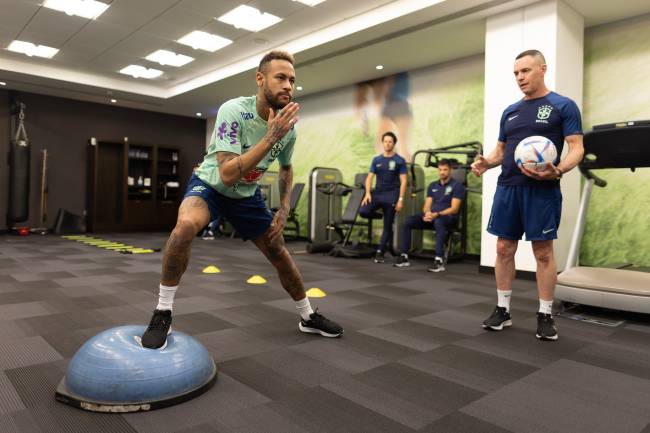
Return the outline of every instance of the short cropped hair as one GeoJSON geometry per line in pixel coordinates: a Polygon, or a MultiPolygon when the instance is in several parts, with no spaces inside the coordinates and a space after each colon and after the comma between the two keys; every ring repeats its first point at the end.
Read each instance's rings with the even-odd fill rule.
{"type": "Polygon", "coordinates": [[[544,56],[541,52],[541,51],[534,49],[531,50],[528,50],[524,51],[517,55],[515,60],[517,60],[526,56],[530,56],[539,58],[542,62],[543,64],[547,64],[544,56]]]}
{"type": "Polygon", "coordinates": [[[286,51],[279,50],[275,50],[266,54],[261,60],[258,67],[258,72],[266,73],[267,65],[273,60],[283,60],[287,61],[293,65],[295,60],[292,54],[286,51]]]}
{"type": "Polygon", "coordinates": [[[439,159],[437,165],[438,167],[442,166],[446,166],[450,168],[451,170],[452,166],[451,162],[449,159],[443,158],[441,159],[439,159]]]}
{"type": "Polygon", "coordinates": [[[393,132],[389,131],[387,132],[385,132],[382,136],[382,143],[386,136],[388,136],[392,137],[394,144],[394,146],[397,142],[398,141],[396,136],[393,132]]]}

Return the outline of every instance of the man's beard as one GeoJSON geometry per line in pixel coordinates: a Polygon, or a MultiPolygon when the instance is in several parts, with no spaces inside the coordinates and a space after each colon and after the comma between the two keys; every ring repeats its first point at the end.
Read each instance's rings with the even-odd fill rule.
{"type": "Polygon", "coordinates": [[[266,99],[268,104],[275,110],[279,110],[283,109],[290,101],[291,97],[287,103],[282,102],[276,97],[273,94],[269,89],[265,88],[263,91],[265,98],[266,99]]]}

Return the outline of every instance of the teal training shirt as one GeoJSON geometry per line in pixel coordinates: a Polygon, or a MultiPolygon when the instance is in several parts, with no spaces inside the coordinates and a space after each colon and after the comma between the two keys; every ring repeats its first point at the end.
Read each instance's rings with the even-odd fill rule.
{"type": "Polygon", "coordinates": [[[195,172],[200,179],[211,186],[220,193],[229,197],[238,199],[253,196],[258,185],[258,181],[271,164],[277,159],[282,167],[290,165],[296,138],[295,128],[289,131],[282,139],[277,142],[253,170],[231,187],[224,185],[220,178],[218,165],[217,152],[229,152],[242,155],[254,147],[267,132],[268,123],[257,114],[256,105],[256,96],[234,98],[224,103],[219,109],[213,134],[204,160],[195,172]]]}

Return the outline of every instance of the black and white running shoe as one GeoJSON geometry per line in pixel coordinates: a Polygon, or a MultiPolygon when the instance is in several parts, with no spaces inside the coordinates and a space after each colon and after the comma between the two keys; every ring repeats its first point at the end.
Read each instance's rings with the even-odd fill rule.
{"type": "Polygon", "coordinates": [[[306,322],[303,318],[299,323],[299,330],[306,333],[317,333],[323,336],[332,338],[341,336],[343,329],[340,325],[326,318],[316,310],[315,312],[310,315],[310,319],[306,322]]]}
{"type": "Polygon", "coordinates": [[[541,340],[554,341],[558,339],[557,326],[556,328],[555,322],[551,314],[546,314],[539,312],[537,314],[537,326],[536,337],[541,340]]]}
{"type": "Polygon", "coordinates": [[[163,347],[166,343],[167,336],[171,333],[172,314],[171,310],[159,310],[155,309],[149,325],[141,339],[142,346],[151,349],[157,349],[163,347]]]}
{"type": "Polygon", "coordinates": [[[432,272],[441,272],[445,271],[445,267],[443,262],[440,258],[436,258],[433,265],[427,269],[427,271],[432,272]]]}
{"type": "Polygon", "coordinates": [[[400,254],[397,258],[395,263],[392,265],[395,267],[409,267],[410,263],[406,254],[400,254]]]}
{"type": "Polygon", "coordinates": [[[505,307],[496,306],[493,312],[490,317],[485,320],[482,325],[484,329],[492,330],[497,331],[501,331],[504,327],[508,327],[512,326],[512,322],[510,314],[505,307]]]}

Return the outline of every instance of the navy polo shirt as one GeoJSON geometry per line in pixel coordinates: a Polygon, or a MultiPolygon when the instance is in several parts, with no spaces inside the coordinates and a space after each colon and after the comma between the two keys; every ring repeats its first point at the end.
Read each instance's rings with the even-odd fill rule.
{"type": "Polygon", "coordinates": [[[382,154],[373,158],[370,168],[370,172],[375,174],[376,178],[376,182],[374,191],[374,195],[389,198],[393,201],[393,196],[399,194],[400,182],[400,174],[407,174],[406,161],[402,157],[396,154],[390,157],[386,157],[382,154]]]}
{"type": "Polygon", "coordinates": [[[553,164],[558,165],[562,153],[565,137],[583,133],[580,112],[575,101],[551,91],[549,94],[543,97],[530,100],[523,99],[511,105],[503,112],[500,123],[499,141],[506,143],[501,173],[498,180],[498,185],[524,185],[554,187],[559,187],[559,181],[542,181],[531,178],[523,174],[515,163],[514,154],[516,147],[521,140],[531,136],[542,136],[547,138],[555,144],[557,151],[557,157],[553,164]]]}
{"type": "Polygon", "coordinates": [[[465,188],[463,184],[452,178],[450,178],[448,182],[444,185],[441,184],[439,180],[432,182],[427,189],[427,197],[431,197],[433,200],[430,212],[439,212],[448,208],[451,207],[452,198],[457,198],[461,200],[465,199],[465,188]]]}

